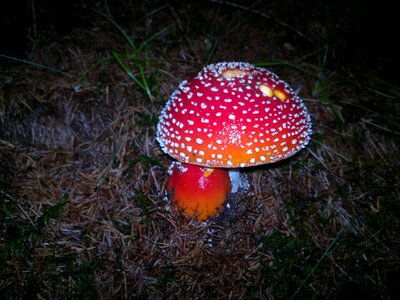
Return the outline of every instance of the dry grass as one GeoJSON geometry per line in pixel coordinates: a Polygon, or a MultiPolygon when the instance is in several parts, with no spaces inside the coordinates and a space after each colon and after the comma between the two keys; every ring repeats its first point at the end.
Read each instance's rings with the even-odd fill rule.
{"type": "MultiPolygon", "coordinates": [[[[372,81],[356,81],[348,74],[329,71],[312,55],[302,36],[273,21],[269,10],[255,14],[256,7],[246,10],[239,6],[223,11],[215,0],[197,15],[198,4],[171,4],[128,30],[139,41],[167,26],[172,28],[159,36],[142,50],[148,67],[145,74],[151,83],[155,101],[151,102],[111,58],[111,49],[123,53],[128,47],[120,34],[104,19],[96,14],[89,28],[76,30],[51,45],[36,49],[30,60],[55,68],[63,67],[63,74],[23,64],[2,60],[0,92],[0,256],[1,262],[0,293],[15,300],[30,296],[42,299],[88,298],[105,299],[115,298],[228,299],[349,298],[355,294],[378,299],[395,299],[395,279],[399,272],[399,163],[398,88],[379,85],[372,81]],[[163,104],[182,79],[195,75],[209,58],[213,61],[244,60],[255,63],[276,60],[296,61],[295,68],[279,65],[275,70],[293,85],[303,87],[300,93],[313,117],[313,135],[311,144],[298,155],[282,163],[246,170],[251,186],[249,191],[229,196],[232,209],[206,224],[187,219],[165,200],[164,193],[166,171],[171,159],[162,153],[155,139],[155,126],[163,104]]],[[[130,11],[134,15],[143,14],[144,6],[130,11]]],[[[127,60],[128,65],[135,69],[135,62],[127,60]]],[[[320,36],[307,36],[314,41],[320,36]]]]}

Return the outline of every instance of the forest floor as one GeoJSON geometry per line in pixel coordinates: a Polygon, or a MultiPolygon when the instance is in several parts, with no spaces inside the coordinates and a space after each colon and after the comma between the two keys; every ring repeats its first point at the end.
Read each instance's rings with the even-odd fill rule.
{"type": "Polygon", "coordinates": [[[380,29],[357,2],[328,4],[323,1],[312,6],[306,1],[276,1],[247,3],[212,0],[203,2],[155,1],[134,2],[116,1],[114,6],[99,0],[93,7],[74,6],[68,17],[79,21],[66,29],[60,27],[57,15],[64,8],[46,7],[55,14],[52,19],[46,16],[44,4],[36,8],[34,20],[28,21],[30,42],[23,58],[5,50],[0,55],[0,293],[4,299],[143,299],[361,299],[398,299],[397,286],[400,273],[400,165],[399,154],[400,136],[398,59],[386,36],[376,36],[380,29]],[[310,144],[297,155],[281,162],[242,170],[249,177],[250,189],[229,196],[235,207],[217,218],[202,222],[186,218],[165,197],[166,173],[172,158],[163,153],[155,137],[159,114],[169,97],[182,81],[196,75],[205,65],[222,61],[245,61],[271,70],[297,90],[311,115],[313,130],[310,144]]]}

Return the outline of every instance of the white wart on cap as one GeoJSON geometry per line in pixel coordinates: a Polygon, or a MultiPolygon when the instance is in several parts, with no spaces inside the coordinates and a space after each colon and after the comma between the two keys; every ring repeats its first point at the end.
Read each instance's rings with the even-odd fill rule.
{"type": "Polygon", "coordinates": [[[306,146],[309,141],[311,132],[311,126],[310,117],[303,102],[285,82],[279,79],[277,75],[263,68],[257,67],[245,62],[222,62],[205,67],[198,75],[191,80],[182,82],[179,87],[171,96],[161,114],[157,128],[157,138],[164,152],[181,162],[195,164],[210,167],[219,167],[232,168],[252,166],[274,162],[290,157],[306,146]]]}

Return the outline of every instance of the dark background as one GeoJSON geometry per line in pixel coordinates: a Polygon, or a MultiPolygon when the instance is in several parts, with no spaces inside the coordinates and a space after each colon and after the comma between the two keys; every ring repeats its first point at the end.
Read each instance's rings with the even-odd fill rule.
{"type": "MultiPolygon", "coordinates": [[[[315,46],[320,47],[319,42],[329,46],[330,52],[336,63],[357,71],[370,73],[374,76],[378,76],[395,84],[399,83],[398,69],[400,65],[398,40],[399,36],[398,11],[389,2],[363,1],[326,1],[291,0],[287,1],[241,1],[231,2],[251,7],[286,23],[304,33],[306,37],[313,41],[315,46]],[[319,24],[325,32],[325,40],[320,40],[319,36],[314,36],[309,30],[311,23],[319,24]]],[[[106,1],[33,0],[29,1],[2,1],[0,5],[1,35],[0,54],[21,58],[28,58],[34,46],[43,43],[50,43],[54,40],[70,33],[73,29],[88,26],[95,15],[91,9],[106,6],[113,11],[115,17],[123,19],[124,11],[128,2],[124,1],[115,1],[110,3],[106,1]]],[[[128,4],[133,7],[145,4],[157,3],[157,1],[132,1],[128,4]]],[[[203,1],[204,5],[215,6],[220,3],[203,1]]],[[[179,6],[181,1],[169,1],[174,5],[179,6]]],[[[129,26],[129,20],[125,20],[124,26],[129,26]]],[[[228,9],[226,5],[221,9],[228,9]]]]}

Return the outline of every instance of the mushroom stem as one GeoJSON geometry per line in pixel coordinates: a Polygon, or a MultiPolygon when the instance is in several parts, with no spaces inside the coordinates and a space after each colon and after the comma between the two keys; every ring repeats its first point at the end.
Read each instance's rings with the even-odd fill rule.
{"type": "Polygon", "coordinates": [[[250,185],[246,174],[242,172],[241,173],[239,169],[230,169],[229,171],[229,175],[231,183],[231,193],[235,193],[239,191],[239,189],[248,190],[250,185]]]}

